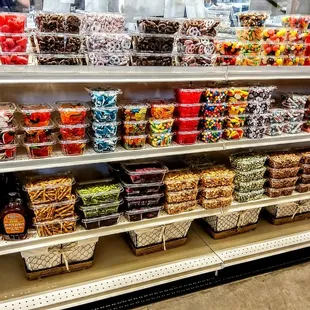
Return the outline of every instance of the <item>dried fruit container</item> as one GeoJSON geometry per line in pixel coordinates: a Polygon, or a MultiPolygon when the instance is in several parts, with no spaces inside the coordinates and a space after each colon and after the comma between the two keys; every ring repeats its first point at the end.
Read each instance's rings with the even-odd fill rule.
{"type": "Polygon", "coordinates": [[[236,27],[236,34],[238,39],[242,42],[251,42],[255,43],[260,42],[263,38],[263,34],[264,28],[262,27],[239,27],[241,28],[236,27]]]}
{"type": "Polygon", "coordinates": [[[165,175],[168,171],[168,168],[159,162],[155,161],[150,161],[152,162],[133,163],[121,164],[122,169],[123,169],[128,176],[132,183],[136,184],[149,183],[163,182],[165,175]]]}
{"type": "Polygon", "coordinates": [[[47,141],[34,143],[32,142],[27,142],[26,137],[22,135],[21,138],[23,142],[23,146],[25,146],[27,151],[28,157],[32,159],[37,159],[42,158],[49,157],[53,155],[53,147],[56,143],[56,142],[53,136],[48,136],[46,140],[47,141]]]}
{"type": "MultiPolygon", "coordinates": [[[[88,126],[90,125],[86,122],[83,124],[68,125],[62,124],[60,120],[56,120],[59,131],[61,135],[62,139],[67,140],[80,140],[85,139],[86,135],[86,128],[90,127],[88,126]]],[[[94,132],[96,132],[95,129],[94,132]]]]}
{"type": "Polygon", "coordinates": [[[270,177],[270,178],[277,179],[289,178],[296,177],[300,169],[300,168],[298,165],[297,167],[285,168],[277,168],[279,169],[273,168],[266,168],[268,169],[268,173],[270,177]]]}
{"type": "Polygon", "coordinates": [[[263,168],[253,169],[249,171],[235,170],[236,175],[235,176],[235,181],[242,182],[248,182],[261,179],[264,177],[265,173],[267,168],[265,167],[261,167],[263,168]]]}
{"type": "Polygon", "coordinates": [[[224,39],[222,40],[217,40],[216,43],[216,48],[217,52],[221,55],[235,56],[239,55],[242,49],[243,44],[242,43],[235,40],[224,39]]]}
{"type": "Polygon", "coordinates": [[[266,189],[266,195],[272,198],[283,196],[287,196],[292,195],[293,192],[295,188],[295,186],[292,187],[280,188],[279,189],[269,188],[266,189]]]}
{"type": "MultiPolygon", "coordinates": [[[[123,92],[119,89],[116,89],[108,87],[96,87],[94,88],[85,88],[86,90],[89,94],[91,98],[91,101],[94,106],[99,108],[108,107],[112,107],[116,106],[117,100],[117,96],[123,92]]],[[[103,34],[96,34],[94,35],[99,35],[101,36],[103,34]]]]}
{"type": "Polygon", "coordinates": [[[171,146],[174,133],[159,133],[157,134],[152,134],[148,135],[148,141],[151,146],[156,147],[164,147],[171,146]]]}
{"type": "Polygon", "coordinates": [[[173,192],[177,192],[181,190],[198,189],[199,175],[190,171],[186,170],[179,170],[181,171],[175,170],[177,171],[171,171],[166,174],[164,181],[164,183],[166,187],[166,191],[173,192]]]}
{"type": "Polygon", "coordinates": [[[0,32],[3,33],[24,33],[27,20],[27,16],[26,14],[18,13],[13,13],[1,12],[0,17],[1,21],[0,32]]]}
{"type": "Polygon", "coordinates": [[[73,140],[65,140],[59,137],[58,140],[58,141],[61,146],[61,148],[63,155],[70,156],[83,155],[85,151],[87,143],[89,142],[89,139],[73,140]]]}
{"type": "Polygon", "coordinates": [[[117,137],[111,138],[100,138],[94,137],[90,140],[92,140],[92,144],[95,151],[95,152],[100,153],[113,152],[115,151],[118,139],[117,137]]]}
{"type": "Polygon", "coordinates": [[[216,166],[214,167],[205,169],[200,172],[200,179],[201,185],[205,187],[210,188],[221,186],[225,186],[232,185],[234,179],[235,173],[231,170],[223,166],[216,166]]]}
{"type": "Polygon", "coordinates": [[[123,101],[121,107],[124,121],[144,121],[146,118],[147,113],[149,106],[149,105],[140,101],[134,100],[128,100],[127,102],[123,101]]]}
{"type": "Polygon", "coordinates": [[[199,189],[184,189],[186,190],[176,191],[177,192],[166,191],[165,194],[166,202],[169,203],[177,203],[181,202],[194,200],[197,198],[198,190],[199,189]]]}
{"type": "Polygon", "coordinates": [[[123,132],[124,134],[129,136],[133,135],[134,136],[139,135],[143,135],[146,133],[147,121],[124,121],[123,124],[123,132]]]}
{"type": "Polygon", "coordinates": [[[200,136],[200,140],[207,143],[213,143],[218,142],[222,139],[223,135],[223,130],[216,130],[208,131],[210,130],[205,130],[201,132],[200,136]]]}
{"type": "Polygon", "coordinates": [[[255,191],[263,189],[264,183],[265,185],[266,180],[267,179],[263,178],[262,179],[245,182],[236,181],[234,182],[235,190],[243,193],[255,191]]]}
{"type": "Polygon", "coordinates": [[[208,199],[212,199],[222,197],[228,197],[232,196],[234,190],[234,186],[230,186],[232,185],[228,186],[222,186],[210,188],[205,188],[205,187],[200,189],[200,192],[199,192],[202,197],[208,199]]]}
{"type": "Polygon", "coordinates": [[[88,206],[102,204],[119,201],[119,197],[121,192],[123,191],[123,187],[118,183],[109,178],[105,180],[100,180],[84,182],[79,183],[77,187],[76,192],[82,201],[84,206],[88,206]]]}
{"type": "Polygon", "coordinates": [[[287,187],[290,187],[295,186],[297,181],[299,177],[285,177],[287,178],[277,179],[272,178],[268,179],[268,180],[270,187],[276,189],[287,187]]]}
{"type": "Polygon", "coordinates": [[[232,204],[233,200],[233,198],[231,197],[222,197],[211,199],[206,199],[202,197],[199,198],[199,203],[203,208],[208,209],[224,208],[229,206],[232,204]]]}
{"type": "Polygon", "coordinates": [[[124,216],[125,214],[126,219],[131,222],[140,221],[144,219],[149,219],[158,217],[161,209],[162,207],[160,206],[158,207],[154,207],[140,208],[136,210],[125,211],[124,216]]]}
{"type": "Polygon", "coordinates": [[[170,215],[174,214],[178,214],[182,212],[186,212],[194,210],[197,208],[197,200],[190,200],[192,201],[188,201],[177,203],[165,203],[164,208],[165,211],[170,215]]]}
{"type": "Polygon", "coordinates": [[[177,127],[179,131],[194,131],[198,129],[198,127],[200,119],[201,118],[197,117],[195,118],[180,118],[176,119],[176,127],[177,127]]]}
{"type": "Polygon", "coordinates": [[[56,102],[56,109],[58,110],[62,124],[69,125],[81,124],[85,123],[87,112],[89,110],[89,106],[86,104],[82,102],[78,101],[60,101],[56,102]]]}
{"type": "Polygon", "coordinates": [[[123,200],[119,200],[121,201],[116,201],[114,202],[101,204],[88,206],[79,206],[79,209],[83,215],[83,217],[87,219],[89,218],[100,217],[109,215],[117,213],[121,204],[123,203],[123,200]]]}
{"type": "Polygon", "coordinates": [[[176,134],[176,143],[182,145],[186,145],[195,144],[200,133],[200,131],[177,131],[176,134]]]}
{"type": "Polygon", "coordinates": [[[50,125],[51,118],[51,114],[53,110],[52,106],[48,104],[31,104],[27,105],[20,105],[18,106],[19,110],[23,115],[23,119],[25,126],[32,127],[37,127],[46,126],[50,125]]]}
{"type": "Polygon", "coordinates": [[[153,100],[149,100],[148,103],[150,106],[150,115],[155,119],[171,119],[173,116],[175,108],[175,104],[161,99],[155,99],[153,100]]]}
{"type": "Polygon", "coordinates": [[[160,201],[163,196],[163,194],[162,193],[158,193],[156,194],[140,196],[125,196],[124,198],[125,206],[127,210],[131,210],[144,207],[157,206],[160,204],[160,201]]]}
{"type": "Polygon", "coordinates": [[[244,192],[234,191],[234,200],[241,203],[250,201],[262,199],[263,195],[265,191],[264,189],[260,189],[262,190],[258,190],[250,192],[244,192]]]}
{"type": "Polygon", "coordinates": [[[279,152],[275,153],[272,153],[268,155],[269,162],[269,166],[273,168],[287,168],[300,166],[299,165],[301,159],[301,155],[293,153],[285,152],[279,152]]]}
{"type": "Polygon", "coordinates": [[[121,179],[122,185],[124,189],[124,195],[127,196],[140,196],[159,193],[160,190],[163,185],[163,183],[161,182],[153,183],[133,184],[128,183],[121,179]]]}
{"type": "Polygon", "coordinates": [[[200,102],[200,99],[204,89],[200,88],[195,89],[193,88],[177,88],[176,90],[175,88],[175,93],[176,99],[178,103],[185,103],[187,104],[200,102]]]}
{"type": "Polygon", "coordinates": [[[183,104],[179,103],[181,104],[177,104],[176,109],[176,113],[178,117],[183,118],[198,117],[199,113],[201,109],[201,103],[183,104]]]}
{"type": "Polygon", "coordinates": [[[81,222],[85,229],[90,230],[90,229],[94,229],[102,227],[110,226],[118,224],[121,214],[119,213],[111,215],[110,215],[87,219],[82,219],[81,222]]]}
{"type": "Polygon", "coordinates": [[[174,122],[174,119],[165,119],[161,120],[152,118],[150,119],[149,120],[149,124],[150,132],[153,133],[169,133],[172,131],[172,127],[174,122]]]}
{"type": "Polygon", "coordinates": [[[124,148],[129,150],[136,149],[140,149],[144,147],[146,142],[147,135],[139,135],[135,136],[123,136],[122,139],[124,148]]]}
{"type": "Polygon", "coordinates": [[[202,112],[203,116],[208,117],[223,117],[227,109],[227,105],[226,103],[214,104],[208,103],[202,106],[202,112]]]}

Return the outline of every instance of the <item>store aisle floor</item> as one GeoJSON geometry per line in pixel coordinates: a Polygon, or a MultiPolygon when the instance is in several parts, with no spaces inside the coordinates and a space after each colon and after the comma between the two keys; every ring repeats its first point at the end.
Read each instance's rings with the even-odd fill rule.
{"type": "Polygon", "coordinates": [[[309,288],[310,282],[310,263],[306,263],[301,265],[250,278],[187,295],[160,302],[136,309],[137,310],[191,310],[202,309],[223,310],[232,309],[237,310],[241,309],[256,310],[310,310],[310,292],[309,288]]]}

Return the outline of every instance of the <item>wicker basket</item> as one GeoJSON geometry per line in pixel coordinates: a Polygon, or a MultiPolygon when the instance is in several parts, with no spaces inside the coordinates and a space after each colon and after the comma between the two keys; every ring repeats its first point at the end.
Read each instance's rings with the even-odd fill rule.
{"type": "Polygon", "coordinates": [[[293,217],[294,217],[299,214],[310,212],[310,203],[306,202],[307,203],[300,203],[292,202],[290,203],[285,203],[267,207],[265,209],[268,213],[272,214],[274,218],[293,217]]]}
{"type": "Polygon", "coordinates": [[[255,208],[257,209],[252,209],[239,212],[239,217],[237,225],[238,228],[257,223],[259,218],[259,214],[260,214],[262,208],[255,208]]]}

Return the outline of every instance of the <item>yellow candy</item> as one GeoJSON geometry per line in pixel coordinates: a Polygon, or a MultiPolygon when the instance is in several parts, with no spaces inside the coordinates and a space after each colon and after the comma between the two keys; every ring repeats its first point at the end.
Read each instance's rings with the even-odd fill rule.
{"type": "Polygon", "coordinates": [[[275,52],[275,56],[278,56],[276,57],[280,56],[281,53],[279,49],[278,51],[275,52]]]}
{"type": "Polygon", "coordinates": [[[280,45],[280,50],[279,48],[280,52],[283,52],[285,50],[285,46],[284,45],[280,45]]]}
{"type": "Polygon", "coordinates": [[[283,59],[277,59],[276,62],[278,65],[282,65],[283,63],[283,59]]]}

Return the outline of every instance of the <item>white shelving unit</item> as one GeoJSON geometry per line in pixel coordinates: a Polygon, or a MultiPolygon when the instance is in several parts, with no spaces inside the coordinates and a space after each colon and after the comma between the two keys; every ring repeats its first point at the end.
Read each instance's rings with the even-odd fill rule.
{"type": "MultiPolygon", "coordinates": [[[[239,211],[282,203],[310,199],[310,193],[300,193],[294,192],[291,196],[275,198],[265,197],[259,200],[245,203],[233,203],[229,208],[206,210],[200,207],[196,210],[175,215],[168,215],[162,211],[159,217],[138,222],[128,222],[123,216],[118,225],[91,230],[80,229],[73,233],[41,238],[37,237],[35,233],[31,234],[29,239],[15,242],[0,241],[0,270],[1,274],[0,295],[0,309],[11,310],[40,309],[61,309],[131,292],[203,273],[212,272],[232,265],[310,246],[309,222],[305,221],[289,224],[279,227],[261,221],[255,231],[218,241],[211,239],[199,226],[194,225],[189,234],[187,243],[182,247],[141,257],[135,257],[121,236],[123,232],[182,221],[191,220],[222,213],[239,211]],[[46,278],[39,281],[28,281],[25,276],[24,265],[19,252],[49,246],[86,239],[92,237],[101,237],[96,252],[94,264],[92,268],[78,272],[46,278]]],[[[145,83],[165,83],[218,81],[259,80],[268,84],[268,80],[280,80],[284,83],[291,80],[296,83],[300,80],[310,80],[310,71],[308,67],[215,67],[209,68],[175,67],[125,67],[113,68],[42,66],[2,66],[0,73],[0,84],[3,88],[18,84],[25,84],[27,91],[35,85],[48,84],[63,85],[66,92],[66,84],[116,83],[136,86],[145,83]]],[[[44,159],[32,160],[20,149],[16,161],[0,162],[0,173],[74,166],[150,158],[209,152],[216,152],[244,150],[274,146],[284,149],[288,146],[310,145],[310,134],[303,133],[294,135],[285,135],[277,137],[265,137],[259,140],[242,139],[237,141],[223,141],[212,144],[197,143],[191,146],[183,146],[175,144],[166,148],[155,148],[148,146],[141,150],[129,151],[119,147],[114,153],[98,154],[89,148],[84,156],[77,157],[63,156],[60,150],[56,150],[55,156],[44,159]]]]}

